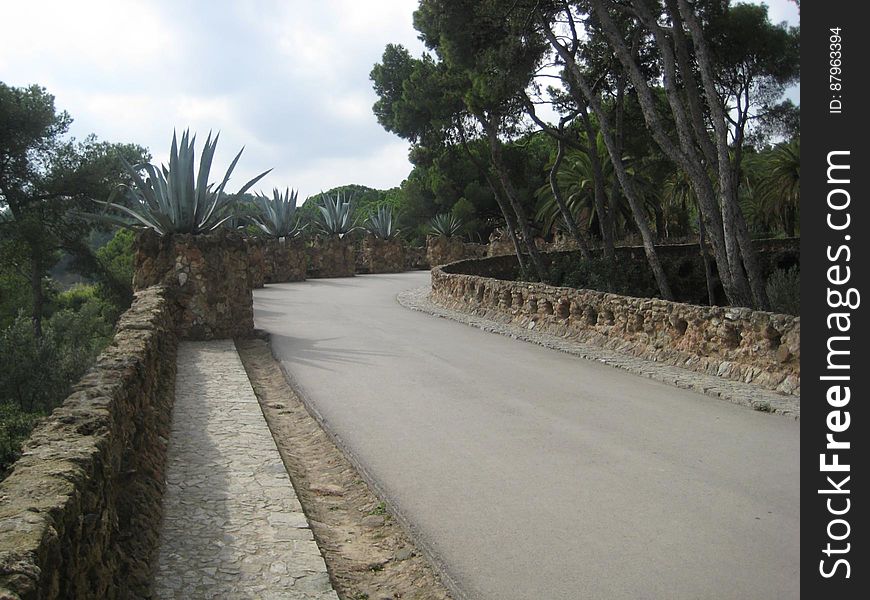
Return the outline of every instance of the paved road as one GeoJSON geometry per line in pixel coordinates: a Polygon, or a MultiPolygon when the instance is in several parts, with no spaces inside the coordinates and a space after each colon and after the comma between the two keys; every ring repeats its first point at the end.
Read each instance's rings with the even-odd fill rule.
{"type": "Polygon", "coordinates": [[[783,417],[761,413],[645,379],[617,369],[402,308],[393,299],[398,291],[427,284],[428,272],[278,284],[255,292],[255,324],[271,332],[275,352],[324,420],[365,467],[468,599],[602,599],[797,598],[799,587],[799,423],[783,417]]]}

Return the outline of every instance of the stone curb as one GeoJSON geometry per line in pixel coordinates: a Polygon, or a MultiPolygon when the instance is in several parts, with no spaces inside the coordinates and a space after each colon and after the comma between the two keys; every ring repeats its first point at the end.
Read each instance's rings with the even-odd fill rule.
{"type": "Polygon", "coordinates": [[[747,384],[658,363],[614,352],[600,347],[570,339],[522,328],[515,325],[469,314],[440,306],[432,301],[430,287],[421,287],[399,293],[396,298],[398,303],[406,308],[459,322],[490,332],[533,343],[586,359],[592,360],[661,382],[721,399],[762,412],[774,413],[796,419],[800,419],[800,397],[791,395],[786,396],[766,389],[747,384]]]}

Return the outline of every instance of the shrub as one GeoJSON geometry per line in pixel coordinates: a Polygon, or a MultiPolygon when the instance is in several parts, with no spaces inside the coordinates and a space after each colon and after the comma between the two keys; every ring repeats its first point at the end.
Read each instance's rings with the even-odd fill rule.
{"type": "Polygon", "coordinates": [[[8,469],[20,456],[21,446],[39,420],[43,415],[39,413],[28,413],[13,405],[0,403],[0,481],[8,474],[8,469]]]}
{"type": "Polygon", "coordinates": [[[377,211],[369,216],[365,224],[365,229],[375,237],[384,240],[389,240],[393,239],[398,235],[399,231],[395,226],[395,221],[392,209],[389,205],[383,205],[378,207],[377,211]]]}
{"type": "Polygon", "coordinates": [[[256,194],[254,201],[259,213],[249,217],[250,221],[260,229],[266,236],[276,239],[298,237],[302,232],[304,226],[300,227],[299,220],[296,214],[296,205],[299,191],[287,189],[282,195],[279,189],[275,188],[271,199],[262,194],[256,194]]]}
{"type": "Polygon", "coordinates": [[[52,329],[46,325],[42,339],[34,335],[31,320],[23,315],[19,315],[8,328],[0,332],[0,404],[11,404],[25,412],[48,412],[57,405],[59,393],[61,398],[65,396],[67,388],[64,384],[67,379],[61,368],[60,349],[52,329]]]}
{"type": "Polygon", "coordinates": [[[609,260],[597,256],[588,261],[574,254],[555,258],[549,267],[547,281],[550,285],[579,288],[639,297],[655,297],[659,295],[657,286],[649,268],[633,260],[609,260]]]}
{"type": "Polygon", "coordinates": [[[80,379],[112,337],[118,310],[113,304],[100,297],[93,286],[77,286],[58,295],[55,301],[56,311],[44,322],[43,337],[35,337],[31,319],[20,313],[7,328],[0,330],[0,474],[17,457],[21,443],[27,436],[40,415],[48,414],[65,399],[74,383],[80,379]]]}
{"type": "Polygon", "coordinates": [[[320,213],[317,223],[320,232],[326,236],[341,238],[357,229],[353,226],[353,206],[351,198],[347,197],[339,190],[333,195],[321,194],[318,206],[320,213]]]}
{"type": "Polygon", "coordinates": [[[117,280],[132,285],[134,254],[133,246],[136,234],[132,231],[126,228],[117,230],[113,237],[104,245],[97,250],[96,255],[117,280]]]}
{"type": "Polygon", "coordinates": [[[241,149],[228,168],[220,184],[216,187],[208,181],[219,134],[212,139],[210,132],[207,138],[200,158],[199,168],[195,174],[195,137],[185,130],[179,143],[174,132],[170,151],[169,166],[163,165],[160,170],[150,163],[134,167],[122,159],[125,169],[134,184],[125,189],[127,204],[97,201],[106,208],[121,214],[124,218],[106,216],[107,220],[129,226],[131,217],[137,226],[151,228],[161,235],[177,233],[202,234],[214,230],[232,217],[231,212],[236,195],[242,195],[270,171],[263,172],[249,181],[233,196],[225,192],[225,188],[242,153],[241,149]],[[148,175],[144,180],[141,175],[141,169],[148,175]]]}
{"type": "Polygon", "coordinates": [[[796,265],[786,270],[778,269],[771,274],[768,280],[766,288],[773,312],[788,314],[796,316],[800,314],[800,268],[796,265]]]}
{"type": "Polygon", "coordinates": [[[432,218],[429,224],[429,233],[436,236],[449,238],[458,235],[463,227],[463,223],[460,218],[453,214],[447,213],[441,213],[432,218]]]}

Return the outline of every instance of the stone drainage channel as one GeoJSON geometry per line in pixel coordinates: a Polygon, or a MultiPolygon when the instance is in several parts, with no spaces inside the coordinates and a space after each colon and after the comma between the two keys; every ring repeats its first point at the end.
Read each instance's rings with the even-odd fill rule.
{"type": "Polygon", "coordinates": [[[184,342],[179,346],[176,394],[168,456],[167,478],[161,543],[153,590],[155,598],[239,598],[327,600],[339,598],[331,585],[325,564],[232,340],[205,342],[184,342]]]}

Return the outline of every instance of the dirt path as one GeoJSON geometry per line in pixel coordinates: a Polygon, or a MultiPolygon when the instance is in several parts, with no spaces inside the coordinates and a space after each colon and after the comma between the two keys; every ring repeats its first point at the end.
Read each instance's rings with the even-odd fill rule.
{"type": "Polygon", "coordinates": [[[391,516],[385,506],[369,488],[338,448],[334,445],[289,386],[267,343],[262,339],[238,341],[237,348],[321,551],[324,556],[334,586],[342,600],[379,600],[406,599],[447,600],[450,596],[429,564],[417,550],[404,530],[391,516]]]}

